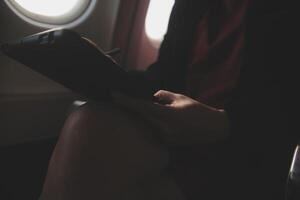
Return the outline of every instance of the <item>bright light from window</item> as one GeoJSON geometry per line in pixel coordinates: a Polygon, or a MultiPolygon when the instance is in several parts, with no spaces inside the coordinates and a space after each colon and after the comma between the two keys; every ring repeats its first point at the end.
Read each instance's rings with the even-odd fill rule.
{"type": "Polygon", "coordinates": [[[149,6],[145,24],[146,33],[149,38],[154,40],[161,41],[163,38],[167,30],[169,20],[173,5],[174,5],[174,0],[151,0],[149,6]]]}
{"type": "Polygon", "coordinates": [[[15,0],[15,2],[25,9],[35,14],[47,16],[60,16],[68,13],[72,11],[78,4],[80,0],[15,0]]]}
{"type": "Polygon", "coordinates": [[[75,27],[86,19],[90,15],[97,4],[98,0],[4,0],[9,8],[11,8],[15,14],[25,21],[34,25],[46,28],[65,27],[75,27]]]}

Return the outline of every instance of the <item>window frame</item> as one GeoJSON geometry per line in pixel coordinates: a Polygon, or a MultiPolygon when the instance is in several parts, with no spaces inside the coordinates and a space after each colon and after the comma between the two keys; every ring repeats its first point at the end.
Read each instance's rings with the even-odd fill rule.
{"type": "Polygon", "coordinates": [[[65,14],[58,16],[50,16],[42,15],[31,12],[23,7],[13,0],[4,0],[5,2],[12,11],[19,17],[28,23],[29,23],[36,26],[44,28],[55,28],[60,27],[69,28],[74,27],[78,25],[86,19],[92,12],[96,5],[98,1],[96,0],[82,0],[77,4],[73,10],[65,14]]]}

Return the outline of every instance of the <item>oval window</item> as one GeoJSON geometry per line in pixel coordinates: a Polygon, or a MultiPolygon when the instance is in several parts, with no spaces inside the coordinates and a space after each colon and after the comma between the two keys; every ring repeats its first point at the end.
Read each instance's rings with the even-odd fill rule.
{"type": "Polygon", "coordinates": [[[159,42],[162,40],[167,30],[169,20],[172,9],[175,2],[174,0],[151,0],[149,6],[146,18],[145,25],[145,30],[148,37],[153,40],[159,42]]]}
{"type": "Polygon", "coordinates": [[[20,17],[26,21],[35,25],[50,28],[62,26],[74,26],[78,24],[84,20],[91,12],[95,5],[98,0],[5,0],[9,7],[20,17]]]}

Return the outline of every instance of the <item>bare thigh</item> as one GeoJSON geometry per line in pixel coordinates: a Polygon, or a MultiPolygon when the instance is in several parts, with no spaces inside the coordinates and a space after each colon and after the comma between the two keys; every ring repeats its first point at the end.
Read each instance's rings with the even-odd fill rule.
{"type": "Polygon", "coordinates": [[[50,163],[43,191],[40,199],[72,200],[81,199],[113,199],[120,200],[135,199],[156,200],[165,199],[180,200],[185,199],[176,183],[172,179],[166,172],[169,164],[169,155],[167,150],[159,141],[150,126],[137,116],[125,110],[116,107],[110,104],[85,105],[70,115],[65,124],[54,152],[50,163]]]}

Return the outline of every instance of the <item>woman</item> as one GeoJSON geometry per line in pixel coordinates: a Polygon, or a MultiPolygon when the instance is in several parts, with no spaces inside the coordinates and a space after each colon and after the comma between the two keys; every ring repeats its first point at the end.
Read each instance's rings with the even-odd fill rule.
{"type": "Polygon", "coordinates": [[[154,95],[161,103],[153,103],[131,98],[120,94],[114,94],[114,104],[89,104],[74,112],[67,120],[52,158],[41,199],[189,199],[262,199],[266,200],[282,199],[284,194],[284,184],[290,162],[290,156],[297,138],[293,129],[295,125],[292,116],[296,109],[292,105],[295,85],[292,77],[296,59],[293,54],[296,15],[288,1],[283,4],[279,1],[259,1],[235,0],[209,1],[177,0],[172,13],[167,34],[161,47],[159,58],[143,75],[158,84],[163,89],[154,95]]]}

